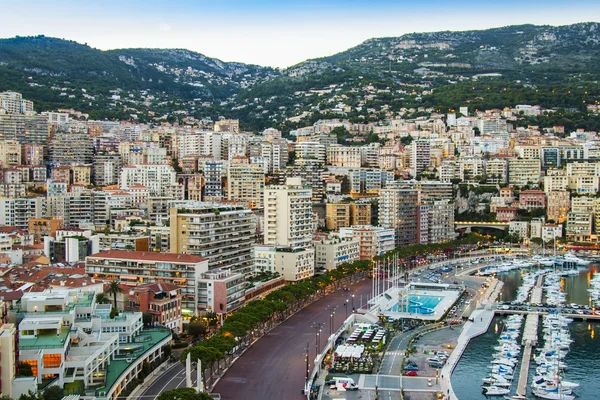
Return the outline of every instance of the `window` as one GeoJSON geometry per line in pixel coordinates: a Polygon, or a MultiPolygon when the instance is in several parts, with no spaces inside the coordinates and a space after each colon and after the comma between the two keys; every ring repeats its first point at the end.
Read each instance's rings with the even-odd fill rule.
{"type": "Polygon", "coordinates": [[[43,358],[44,368],[57,368],[61,366],[62,358],[61,354],[44,354],[43,358]]]}

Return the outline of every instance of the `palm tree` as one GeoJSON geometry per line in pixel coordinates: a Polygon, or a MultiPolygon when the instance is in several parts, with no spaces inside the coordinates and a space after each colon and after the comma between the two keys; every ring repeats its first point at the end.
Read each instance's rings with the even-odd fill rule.
{"type": "Polygon", "coordinates": [[[115,311],[117,310],[117,294],[119,294],[123,292],[119,285],[119,282],[115,280],[116,281],[111,281],[109,287],[106,291],[105,293],[113,296],[115,311]]]}
{"type": "Polygon", "coordinates": [[[105,304],[110,303],[110,299],[107,298],[105,293],[101,292],[96,295],[96,303],[99,304],[105,304]]]}

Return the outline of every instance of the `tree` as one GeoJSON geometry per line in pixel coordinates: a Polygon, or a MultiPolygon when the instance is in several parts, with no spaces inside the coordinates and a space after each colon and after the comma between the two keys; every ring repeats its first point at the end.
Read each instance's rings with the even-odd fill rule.
{"type": "Polygon", "coordinates": [[[114,296],[113,297],[115,310],[117,310],[117,294],[119,294],[123,292],[118,281],[114,280],[116,281],[111,281],[109,287],[106,292],[106,294],[114,296]]]}
{"type": "Polygon", "coordinates": [[[56,386],[51,386],[44,390],[43,395],[43,400],[61,400],[63,397],[63,391],[60,387],[56,386]]]}
{"type": "Polygon", "coordinates": [[[148,313],[144,312],[142,315],[143,323],[146,326],[151,326],[152,324],[152,316],[148,313]]]}
{"type": "Polygon", "coordinates": [[[26,394],[21,394],[21,395],[18,400],[44,400],[41,392],[36,392],[28,391],[28,393],[26,394]]]}
{"type": "Polygon", "coordinates": [[[166,391],[160,394],[157,400],[212,400],[211,396],[205,393],[197,393],[195,389],[191,388],[181,388],[177,389],[166,391]]]}
{"type": "Polygon", "coordinates": [[[193,321],[195,322],[190,322],[187,327],[188,334],[196,338],[206,333],[206,328],[205,324],[200,321],[193,321]]]}
{"type": "Polygon", "coordinates": [[[106,304],[110,303],[110,299],[107,298],[105,293],[101,292],[96,295],[96,303],[99,304],[106,304]]]}
{"type": "Polygon", "coordinates": [[[21,362],[19,365],[18,370],[18,376],[23,377],[29,377],[33,376],[33,372],[30,364],[25,363],[21,362]]]}

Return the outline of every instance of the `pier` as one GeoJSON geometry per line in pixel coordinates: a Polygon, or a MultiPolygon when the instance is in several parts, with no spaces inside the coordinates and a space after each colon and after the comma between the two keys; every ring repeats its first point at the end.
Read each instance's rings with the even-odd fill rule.
{"type": "Polygon", "coordinates": [[[530,304],[539,304],[542,302],[543,286],[542,288],[544,275],[539,275],[537,279],[536,285],[532,290],[530,298],[530,304]]]}
{"type": "Polygon", "coordinates": [[[539,313],[532,313],[527,315],[522,340],[522,344],[524,348],[519,377],[519,382],[517,388],[517,394],[524,396],[526,395],[529,368],[530,364],[533,346],[537,345],[538,338],[537,334],[539,319],[539,313]]]}

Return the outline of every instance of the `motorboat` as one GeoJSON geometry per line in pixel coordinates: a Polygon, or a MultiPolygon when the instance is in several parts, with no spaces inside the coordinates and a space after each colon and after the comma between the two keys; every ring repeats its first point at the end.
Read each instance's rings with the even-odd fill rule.
{"type": "Polygon", "coordinates": [[[482,393],[486,396],[502,396],[510,393],[510,389],[504,388],[497,386],[488,386],[490,387],[485,387],[482,389],[482,393]]]}
{"type": "Polygon", "coordinates": [[[534,388],[533,387],[532,391],[534,395],[543,399],[552,400],[574,400],[576,396],[563,393],[559,393],[558,391],[554,392],[551,392],[534,388]]]}
{"type": "Polygon", "coordinates": [[[518,361],[516,359],[502,358],[498,358],[500,359],[496,359],[491,362],[494,365],[502,365],[506,366],[513,367],[517,364],[518,361]]]}

